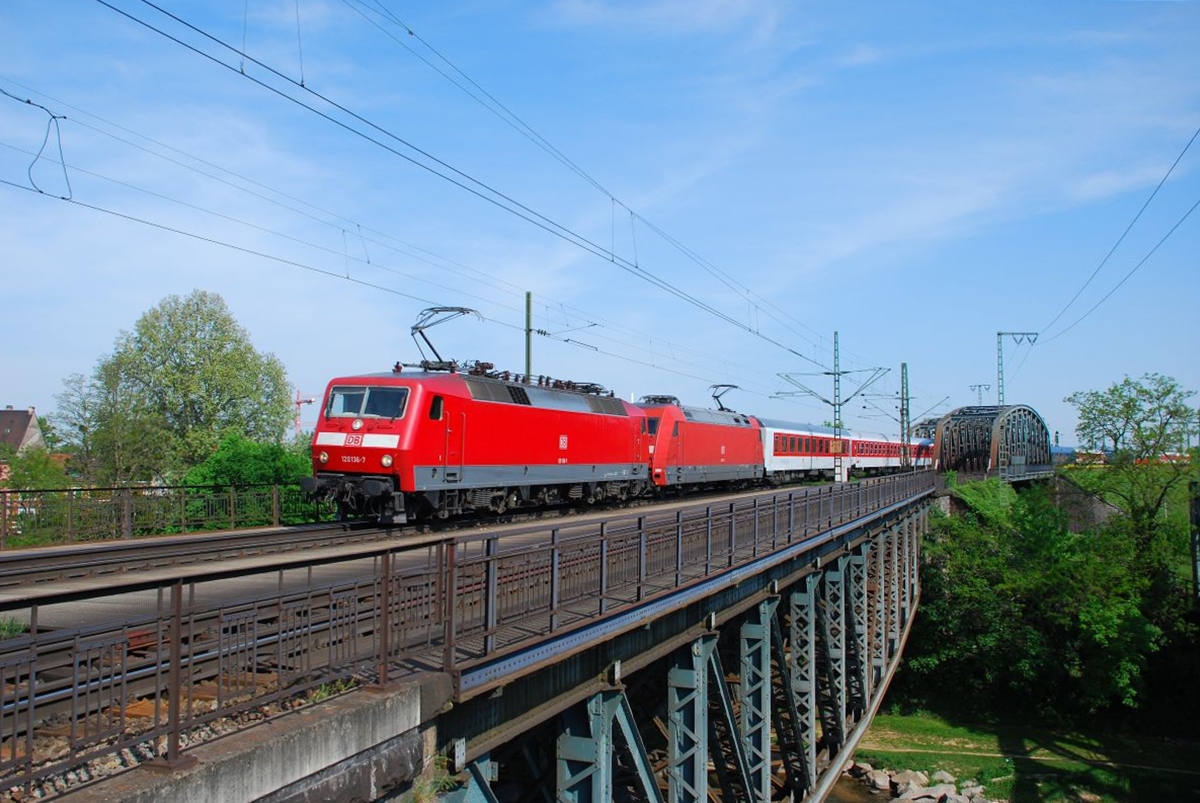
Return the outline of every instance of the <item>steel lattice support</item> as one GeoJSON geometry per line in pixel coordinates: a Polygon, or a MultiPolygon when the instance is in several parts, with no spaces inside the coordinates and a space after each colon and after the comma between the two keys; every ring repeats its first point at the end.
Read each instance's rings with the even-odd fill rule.
{"type": "Polygon", "coordinates": [[[628,702],[622,690],[616,689],[598,693],[581,705],[562,714],[563,728],[556,742],[556,800],[560,803],[607,803],[613,799],[613,768],[618,744],[613,726],[615,722],[624,738],[624,745],[647,799],[659,803],[661,798],[628,702]]]}
{"type": "Polygon", "coordinates": [[[856,721],[864,714],[869,700],[867,639],[868,623],[867,585],[867,555],[870,545],[870,541],[862,543],[854,554],[849,557],[847,577],[847,621],[849,630],[847,636],[848,708],[856,721]]]}
{"type": "Polygon", "coordinates": [[[490,786],[491,768],[489,759],[485,756],[467,764],[467,781],[463,788],[452,798],[457,803],[499,803],[490,786]]]}
{"type": "Polygon", "coordinates": [[[677,652],[673,658],[674,664],[668,671],[668,799],[673,803],[701,803],[707,799],[708,728],[708,670],[710,657],[716,646],[716,635],[706,635],[693,642],[689,649],[677,652]]]}
{"type": "Polygon", "coordinates": [[[888,618],[887,651],[889,655],[894,654],[899,648],[901,629],[903,625],[901,614],[900,559],[901,549],[900,544],[903,528],[901,524],[894,524],[888,527],[885,550],[886,548],[884,571],[887,578],[886,587],[888,618]]]}
{"type": "Polygon", "coordinates": [[[772,695],[771,670],[771,625],[778,602],[777,597],[760,602],[750,619],[742,623],[740,630],[740,705],[738,713],[739,733],[746,759],[751,799],[767,803],[771,800],[771,722],[772,695]]]}
{"type": "Polygon", "coordinates": [[[899,527],[899,556],[900,606],[901,626],[906,626],[911,615],[913,599],[912,572],[912,532],[913,528],[911,518],[904,518],[899,527]]]}
{"type": "Polygon", "coordinates": [[[890,626],[890,620],[887,602],[887,571],[886,566],[887,546],[889,538],[888,530],[882,530],[871,541],[868,553],[867,574],[869,617],[868,648],[869,652],[868,683],[868,694],[873,695],[882,679],[889,655],[887,647],[887,639],[890,626]]]}
{"type": "Polygon", "coordinates": [[[817,604],[817,575],[811,573],[800,580],[796,590],[789,595],[789,651],[787,664],[798,715],[798,728],[803,738],[801,754],[804,777],[800,780],[806,792],[815,784],[818,731],[817,641],[816,636],[817,604]]]}
{"type": "Polygon", "coordinates": [[[833,756],[844,742],[846,730],[846,713],[845,698],[847,671],[846,663],[845,580],[847,556],[841,555],[822,574],[822,596],[817,607],[819,628],[818,656],[822,658],[824,682],[818,684],[822,719],[824,726],[825,746],[833,756]]]}
{"type": "Polygon", "coordinates": [[[709,655],[709,669],[710,691],[708,715],[711,755],[724,798],[733,801],[749,801],[751,797],[750,774],[747,760],[736,722],[732,697],[721,663],[719,650],[713,649],[709,655]]]}
{"type": "Polygon", "coordinates": [[[793,799],[799,799],[810,785],[809,780],[810,776],[805,763],[805,742],[814,740],[815,734],[806,734],[803,730],[797,699],[789,671],[788,655],[782,633],[779,614],[770,618],[772,669],[771,667],[772,717],[780,757],[787,779],[787,788],[793,795],[793,799]]]}

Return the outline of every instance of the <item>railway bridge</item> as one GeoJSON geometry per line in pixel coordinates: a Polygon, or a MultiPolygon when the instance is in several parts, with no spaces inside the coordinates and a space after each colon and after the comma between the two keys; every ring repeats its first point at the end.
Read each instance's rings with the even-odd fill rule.
{"type": "Polygon", "coordinates": [[[915,435],[934,440],[933,463],[938,472],[954,472],[966,481],[996,477],[1012,484],[1053,476],[1049,430],[1038,412],[1027,405],[981,406],[959,407],[938,419],[927,420],[915,425],[915,435]]]}
{"type": "Polygon", "coordinates": [[[62,789],[69,801],[284,801],[409,799],[607,801],[748,801],[823,800],[877,708],[900,656],[919,597],[918,558],[936,477],[927,471],[834,485],[791,488],[516,524],[462,533],[331,543],[293,551],[179,564],[177,540],[174,558],[157,557],[148,544],[98,546],[87,565],[40,575],[33,554],[18,568],[0,567],[0,615],[28,623],[29,634],[0,641],[0,788],[62,789]],[[106,560],[123,571],[96,575],[106,560]]]}

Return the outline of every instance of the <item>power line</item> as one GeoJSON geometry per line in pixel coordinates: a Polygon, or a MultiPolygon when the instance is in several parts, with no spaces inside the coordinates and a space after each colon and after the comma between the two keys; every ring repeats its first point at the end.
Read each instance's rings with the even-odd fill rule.
{"type": "MultiPolygon", "coordinates": [[[[346,227],[290,205],[282,203],[269,195],[255,191],[196,167],[192,164],[156,152],[128,139],[72,118],[72,122],[96,133],[219,183],[342,232],[345,244],[346,227]]],[[[178,149],[157,141],[86,111],[55,100],[59,103],[85,116],[97,119],[134,137],[148,141],[179,155],[185,159],[203,164],[215,171],[234,176],[244,182],[263,189],[267,193],[287,198],[300,205],[317,210],[334,219],[356,227],[361,235],[362,225],[339,214],[326,210],[264,184],[178,149]]],[[[348,262],[351,258],[345,245],[340,251],[294,237],[235,217],[193,204],[76,166],[71,168],[81,173],[226,220],[300,244],[342,257],[348,262]]],[[[445,267],[443,262],[491,281],[493,277],[487,273],[453,261],[409,243],[403,244],[441,261],[437,262],[370,238],[370,241],[413,259],[466,277],[465,273],[445,267]]],[[[667,345],[674,356],[666,357],[678,363],[692,365],[696,367],[707,366],[711,368],[714,363],[710,355],[668,341],[667,345]],[[703,362],[691,362],[674,354],[678,351],[696,355],[703,362]]],[[[394,269],[382,263],[372,263],[369,257],[365,260],[353,258],[355,262],[380,269],[401,276],[490,303],[497,303],[493,298],[486,299],[430,280],[394,269]]],[[[643,340],[632,342],[615,337],[603,337],[607,340],[627,349],[631,348],[645,350],[647,339],[653,348],[654,338],[643,334],[643,340]]],[[[523,294],[524,290],[506,281],[507,288],[496,287],[509,292],[523,294]]],[[[722,363],[736,372],[742,365],[730,363],[722,363]]],[[[605,328],[616,330],[622,329],[609,321],[605,328]]],[[[589,319],[597,317],[585,311],[579,311],[589,319]]],[[[14,150],[32,155],[13,146],[6,145],[14,150]]],[[[559,308],[566,312],[567,307],[560,303],[559,308]]],[[[28,91],[38,93],[29,87],[22,87],[28,91]]],[[[519,311],[510,306],[508,310],[519,311]]]]}
{"type": "MultiPolygon", "coordinates": [[[[513,111],[506,106],[388,9],[381,0],[373,0],[381,14],[435,54],[437,58],[471,85],[479,94],[464,86],[453,77],[410,47],[402,40],[391,34],[354,5],[357,0],[342,0],[349,6],[398,44],[500,119],[505,122],[608,198],[613,205],[619,205],[661,238],[685,257],[707,272],[731,290],[750,299],[758,299],[760,306],[775,310],[778,315],[768,313],[771,318],[793,334],[820,349],[821,344],[787,324],[784,319],[791,320],[819,339],[824,341],[824,336],[720,269],[617,198],[598,181],[555,147],[513,111]]],[[[634,265],[638,263],[635,255],[634,265]]]]}
{"type": "Polygon", "coordinates": [[[418,41],[451,70],[471,85],[470,89],[394,35],[356,6],[363,4],[355,0],[342,1],[395,43],[406,50],[512,128],[614,202],[620,203],[611,192],[543,137],[517,114],[511,110],[399,18],[379,0],[373,4],[379,8],[377,13],[405,31],[411,37],[418,41]]]}
{"type": "Polygon", "coordinates": [[[41,193],[34,189],[0,178],[0,183],[47,198],[53,199],[167,232],[225,248],[241,253],[343,280],[430,305],[437,305],[434,301],[371,282],[344,276],[335,272],[231,243],[111,209],[72,198],[41,193]]]}
{"type": "Polygon", "coordinates": [[[310,105],[278,88],[250,75],[191,44],[103,0],[95,0],[100,4],[157,34],[297,105],[472,194],[596,256],[609,257],[608,261],[686,302],[807,362],[819,363],[787,345],[756,331],[676,286],[513,199],[498,190],[449,164],[307,86],[300,85],[294,80],[203,30],[147,0],[140,1],[197,34],[261,67],[287,84],[298,88],[428,160],[431,164],[401,151],[371,135],[310,105]]]}
{"type": "MultiPolygon", "coordinates": [[[[162,200],[329,254],[337,256],[402,277],[423,282],[439,289],[500,306],[511,311],[517,311],[515,307],[499,304],[493,299],[480,296],[395,269],[379,262],[371,263],[357,257],[262,226],[233,216],[184,201],[76,166],[71,166],[71,170],[162,200]]],[[[81,206],[113,215],[124,219],[273,261],[356,283],[370,288],[379,289],[429,305],[436,305],[442,302],[393,290],[384,286],[297,261],[284,258],[259,250],[236,245],[220,239],[199,234],[93,204],[77,202],[81,206]]],[[[667,367],[657,360],[648,361],[635,358],[628,352],[616,352],[584,344],[556,333],[543,332],[543,336],[571,345],[583,345],[607,356],[684,377],[710,382],[714,379],[712,375],[700,375],[667,367]]],[[[632,343],[615,338],[605,338],[620,346],[646,351],[645,343],[632,343]]],[[[710,358],[702,363],[691,363],[676,356],[670,356],[673,362],[696,367],[713,366],[710,358]]],[[[41,192],[36,189],[5,181],[5,183],[23,190],[41,192]]],[[[489,317],[490,321],[512,328],[517,328],[499,319],[489,317]]],[[[59,200],[72,201],[70,197],[40,193],[59,200]]],[[[30,155],[28,151],[0,142],[12,150],[30,155]]],[[[748,391],[763,397],[770,397],[770,391],[748,391]]],[[[669,344],[673,350],[692,351],[674,344],[669,344]]]]}
{"type": "Polygon", "coordinates": [[[1053,341],[1070,331],[1088,317],[1123,286],[1173,234],[1200,205],[1199,199],[1188,210],[1139,262],[1104,296],[1086,312],[1063,330],[1051,337],[1043,341],[1043,344],[1053,341]]]}
{"type": "MultiPolygon", "coordinates": [[[[1137,222],[1200,134],[1199,126],[1182,150],[1131,221],[1089,277],[1075,294],[1050,322],[1041,328],[1042,332],[1046,331],[1063,316],[1092,282],[1137,222]]],[[[1049,342],[1065,332],[1065,330],[1044,341],[1049,342]]]]}

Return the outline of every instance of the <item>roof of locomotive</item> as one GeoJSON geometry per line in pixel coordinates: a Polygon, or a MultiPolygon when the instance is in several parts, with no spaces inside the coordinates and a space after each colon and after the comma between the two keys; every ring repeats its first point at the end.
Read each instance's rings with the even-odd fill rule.
{"type": "Polygon", "coordinates": [[[646,401],[638,402],[635,406],[647,411],[653,411],[673,408],[680,410],[686,420],[699,423],[710,423],[731,426],[744,426],[757,427],[756,419],[748,415],[727,410],[723,411],[683,405],[675,397],[657,396],[653,397],[654,401],[646,401]]]}
{"type": "Polygon", "coordinates": [[[596,384],[567,382],[542,376],[525,381],[525,377],[504,372],[500,375],[476,372],[456,371],[393,370],[389,372],[345,376],[332,379],[330,385],[351,383],[358,384],[405,384],[415,381],[443,386],[450,385],[463,388],[470,397],[477,400],[564,411],[624,416],[641,414],[639,408],[616,397],[596,384]]]}

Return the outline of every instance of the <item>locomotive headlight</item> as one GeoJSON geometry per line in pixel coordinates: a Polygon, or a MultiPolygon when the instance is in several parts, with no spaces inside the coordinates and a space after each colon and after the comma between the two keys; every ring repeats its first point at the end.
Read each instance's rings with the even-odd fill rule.
{"type": "Polygon", "coordinates": [[[381,462],[384,467],[391,467],[394,461],[393,456],[389,454],[385,454],[381,459],[381,462]]]}
{"type": "Polygon", "coordinates": [[[329,456],[327,452],[321,451],[318,456],[318,460],[321,464],[325,464],[329,461],[329,456]]]}
{"type": "Polygon", "coordinates": [[[351,428],[356,431],[360,430],[364,424],[362,419],[357,418],[352,421],[351,428]]]}

